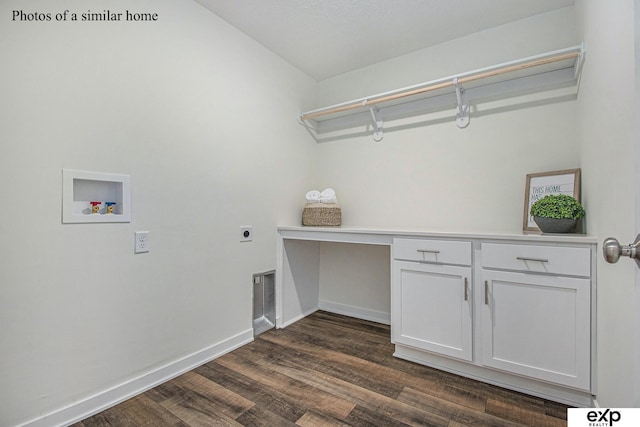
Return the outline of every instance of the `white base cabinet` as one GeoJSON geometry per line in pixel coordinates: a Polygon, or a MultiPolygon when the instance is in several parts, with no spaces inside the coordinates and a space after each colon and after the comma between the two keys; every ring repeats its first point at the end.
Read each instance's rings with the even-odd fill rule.
{"type": "Polygon", "coordinates": [[[578,405],[588,405],[588,398],[594,391],[592,368],[595,344],[593,299],[595,294],[593,283],[594,245],[512,242],[439,240],[421,239],[394,239],[392,253],[391,329],[397,356],[486,381],[578,405]]]}
{"type": "Polygon", "coordinates": [[[496,271],[483,271],[483,285],[486,289],[486,298],[482,308],[482,365],[525,376],[589,391],[590,387],[590,285],[589,279],[535,275],[496,271]]]}
{"type": "Polygon", "coordinates": [[[393,255],[391,307],[392,342],[468,361],[473,360],[473,300],[471,296],[472,260],[472,244],[466,241],[409,239],[394,238],[392,251],[393,255]]]}
{"type": "Polygon", "coordinates": [[[470,288],[471,268],[455,266],[431,264],[421,264],[416,262],[396,261],[393,268],[394,282],[398,284],[392,291],[392,342],[399,343],[468,361],[472,361],[472,300],[470,296],[470,288]]]}

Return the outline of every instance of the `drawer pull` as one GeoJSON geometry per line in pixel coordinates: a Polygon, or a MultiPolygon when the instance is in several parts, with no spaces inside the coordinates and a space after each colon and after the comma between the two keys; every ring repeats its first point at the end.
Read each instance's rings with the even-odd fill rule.
{"type": "Polygon", "coordinates": [[[526,262],[529,261],[536,262],[547,263],[550,261],[547,259],[538,258],[520,257],[516,257],[516,259],[521,260],[526,262]]]}
{"type": "Polygon", "coordinates": [[[488,305],[488,281],[485,280],[484,283],[484,295],[485,305],[488,305]]]}
{"type": "Polygon", "coordinates": [[[468,299],[468,278],[465,277],[464,280],[464,301],[467,301],[468,299]]]}
{"type": "Polygon", "coordinates": [[[441,252],[438,250],[420,249],[417,249],[417,252],[424,253],[430,253],[437,254],[441,252]]]}

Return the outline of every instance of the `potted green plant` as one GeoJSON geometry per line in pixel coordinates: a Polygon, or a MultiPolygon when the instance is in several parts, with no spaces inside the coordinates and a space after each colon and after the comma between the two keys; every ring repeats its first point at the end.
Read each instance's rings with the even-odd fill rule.
{"type": "Polygon", "coordinates": [[[582,205],[574,198],[570,196],[562,194],[556,195],[548,195],[536,201],[531,207],[530,212],[541,231],[545,233],[569,233],[575,230],[578,220],[585,216],[585,211],[582,205]]]}

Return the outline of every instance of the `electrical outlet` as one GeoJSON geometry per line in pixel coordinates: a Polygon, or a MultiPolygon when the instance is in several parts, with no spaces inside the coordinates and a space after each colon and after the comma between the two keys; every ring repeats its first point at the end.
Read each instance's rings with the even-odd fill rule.
{"type": "Polygon", "coordinates": [[[253,234],[252,231],[252,226],[241,226],[240,229],[240,242],[248,242],[252,241],[253,234]]]}
{"type": "Polygon", "coordinates": [[[150,251],[149,231],[139,231],[135,233],[135,248],[134,253],[146,253],[150,251]]]}

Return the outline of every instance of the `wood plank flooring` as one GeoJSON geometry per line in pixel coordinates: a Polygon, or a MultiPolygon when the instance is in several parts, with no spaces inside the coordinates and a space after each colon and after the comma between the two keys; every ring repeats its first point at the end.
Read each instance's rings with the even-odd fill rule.
{"type": "Polygon", "coordinates": [[[269,427],[292,426],[312,427],[333,426],[537,426],[566,426],[567,406],[506,390],[395,358],[388,326],[319,311],[284,329],[273,329],[258,336],[254,342],[94,416],[77,423],[73,427],[115,426],[184,427],[209,426],[262,426],[269,427]]]}

